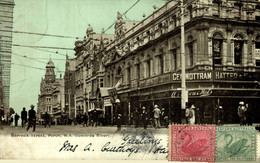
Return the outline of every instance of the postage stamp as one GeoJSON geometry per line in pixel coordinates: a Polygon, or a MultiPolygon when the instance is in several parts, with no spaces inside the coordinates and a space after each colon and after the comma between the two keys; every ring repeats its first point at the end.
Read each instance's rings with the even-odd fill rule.
{"type": "Polygon", "coordinates": [[[216,126],[212,125],[173,125],[170,127],[169,142],[169,161],[187,161],[208,162],[213,162],[215,161],[215,157],[216,139],[215,140],[216,132],[216,126]]]}
{"type": "Polygon", "coordinates": [[[218,126],[216,132],[216,161],[252,161],[256,160],[256,131],[254,127],[244,126],[238,126],[234,127],[230,126],[218,126]]]}

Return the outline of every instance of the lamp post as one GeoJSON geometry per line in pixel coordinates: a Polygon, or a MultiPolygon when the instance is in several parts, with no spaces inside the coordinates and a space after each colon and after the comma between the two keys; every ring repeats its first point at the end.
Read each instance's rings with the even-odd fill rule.
{"type": "MultiPolygon", "coordinates": [[[[185,110],[186,106],[186,102],[188,102],[188,94],[186,88],[186,82],[185,61],[185,45],[184,26],[184,9],[183,0],[181,0],[181,20],[180,24],[181,28],[181,109],[184,110],[185,110]]],[[[182,121],[184,122],[185,117],[184,116],[182,121]]],[[[183,115],[185,116],[184,113],[183,115]]]]}

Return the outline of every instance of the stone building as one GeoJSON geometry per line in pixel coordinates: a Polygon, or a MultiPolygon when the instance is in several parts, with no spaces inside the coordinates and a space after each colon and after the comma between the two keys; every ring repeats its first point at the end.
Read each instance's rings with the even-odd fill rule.
{"type": "MultiPolygon", "coordinates": [[[[81,114],[91,112],[95,108],[103,112],[104,106],[101,99],[104,95],[104,81],[104,69],[101,63],[102,59],[102,53],[99,53],[104,47],[106,45],[114,39],[114,35],[110,35],[104,34],[103,30],[101,34],[96,34],[93,30],[90,24],[87,30],[83,41],[75,41],[75,52],[77,62],[76,69],[76,114],[81,114]]],[[[108,97],[108,93],[106,96],[108,97]]]]}
{"type": "Polygon", "coordinates": [[[4,105],[5,108],[9,108],[10,87],[10,74],[11,64],[12,44],[12,36],[13,20],[13,16],[14,0],[2,0],[0,3],[0,11],[1,9],[0,16],[0,60],[1,72],[2,90],[4,105]]]}
{"type": "Polygon", "coordinates": [[[46,66],[46,71],[45,76],[42,80],[40,86],[40,93],[38,96],[37,110],[38,118],[42,118],[42,116],[46,111],[51,116],[53,120],[57,122],[60,118],[62,113],[64,113],[65,105],[64,81],[61,75],[59,79],[56,79],[55,73],[54,69],[55,69],[54,63],[50,59],[46,66]]]}
{"type": "MultiPolygon", "coordinates": [[[[259,73],[260,26],[260,1],[244,1],[236,0],[232,1],[224,0],[187,0],[184,5],[185,39],[186,75],[186,82],[190,104],[194,104],[199,109],[196,113],[197,119],[201,119],[201,123],[216,123],[217,117],[217,112],[216,107],[221,105],[224,109],[224,119],[225,123],[234,123],[238,122],[237,110],[238,103],[242,100],[249,104],[256,118],[260,116],[259,105],[260,92],[259,87],[259,73]]],[[[169,118],[172,122],[182,122],[180,117],[184,117],[180,101],[181,93],[180,89],[181,87],[180,20],[180,11],[179,4],[175,1],[170,1],[152,14],[126,31],[123,26],[126,24],[120,15],[117,16],[118,20],[115,26],[115,40],[107,45],[102,59],[105,69],[105,87],[113,87],[108,92],[111,97],[115,97],[120,100],[120,108],[116,111],[122,114],[124,124],[131,123],[132,112],[134,108],[146,106],[152,116],[153,105],[158,104],[160,109],[164,108],[168,112],[169,118]]],[[[253,121],[260,122],[257,118],[253,121]]]]}
{"type": "Polygon", "coordinates": [[[64,77],[65,91],[65,111],[68,115],[70,119],[76,118],[75,117],[75,97],[75,78],[76,64],[77,60],[75,59],[68,59],[68,57],[66,58],[65,73],[64,77]]]}

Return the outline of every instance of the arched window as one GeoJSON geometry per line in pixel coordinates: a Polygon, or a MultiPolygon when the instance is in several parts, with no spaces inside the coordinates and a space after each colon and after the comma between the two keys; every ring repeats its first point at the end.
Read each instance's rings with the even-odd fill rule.
{"type": "Polygon", "coordinates": [[[213,43],[212,49],[213,53],[213,62],[214,66],[216,64],[221,64],[222,60],[222,51],[223,37],[221,33],[218,32],[214,34],[213,37],[212,43],[213,43]]]}
{"type": "Polygon", "coordinates": [[[234,60],[235,64],[242,64],[242,60],[243,48],[244,41],[242,40],[244,39],[242,35],[240,34],[236,34],[234,38],[234,60]]]}

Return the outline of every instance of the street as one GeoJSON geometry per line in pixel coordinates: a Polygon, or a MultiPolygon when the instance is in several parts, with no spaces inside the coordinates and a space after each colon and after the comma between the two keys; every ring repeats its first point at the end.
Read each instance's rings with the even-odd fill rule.
{"type": "MultiPolygon", "coordinates": [[[[134,126],[123,126],[121,127],[121,131],[117,131],[117,127],[115,126],[108,126],[88,127],[84,127],[81,125],[76,125],[78,126],[72,125],[68,125],[66,126],[60,125],[56,126],[46,127],[42,126],[36,126],[36,130],[34,133],[38,133],[55,134],[65,134],[63,133],[72,134],[79,134],[94,133],[92,134],[101,133],[111,134],[115,133],[134,132],[140,132],[144,131],[143,127],[142,127],[135,129],[134,126]]],[[[27,130],[26,132],[26,128],[22,128],[21,126],[14,127],[8,126],[4,126],[3,129],[4,130],[0,129],[0,134],[20,134],[33,133],[33,132],[31,127],[28,132],[27,130]]],[[[168,134],[168,128],[162,128],[158,129],[152,128],[147,128],[146,131],[151,132],[162,134],[168,134]]]]}

